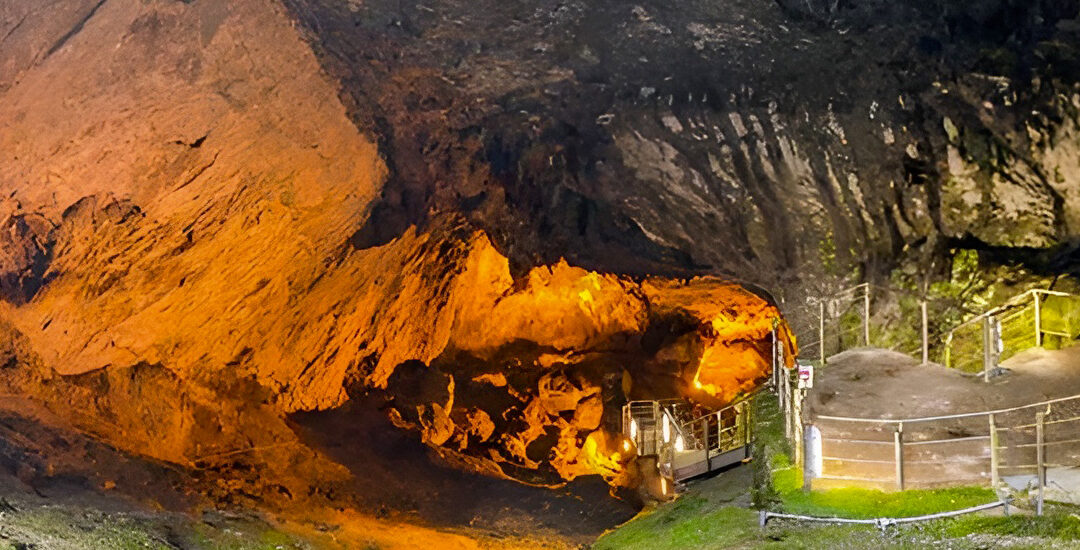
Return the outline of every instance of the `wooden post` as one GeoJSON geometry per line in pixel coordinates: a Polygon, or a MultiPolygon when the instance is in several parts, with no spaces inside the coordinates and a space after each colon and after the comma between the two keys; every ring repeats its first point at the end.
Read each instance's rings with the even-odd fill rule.
{"type": "Polygon", "coordinates": [[[824,366],[826,362],[825,355],[825,304],[823,299],[819,304],[819,351],[820,365],[824,366]]]}
{"type": "Polygon", "coordinates": [[[775,389],[778,379],[777,372],[778,368],[777,355],[777,348],[778,344],[777,339],[777,330],[775,324],[775,318],[774,320],[774,326],[771,332],[772,352],[772,357],[771,361],[772,367],[772,374],[773,386],[775,389]]]}
{"type": "Polygon", "coordinates": [[[895,468],[896,470],[896,481],[898,490],[903,491],[905,487],[903,449],[903,424],[899,422],[894,433],[895,468]]]}
{"type": "Polygon", "coordinates": [[[868,283],[864,283],[864,340],[866,348],[870,346],[870,287],[868,283]]]}
{"type": "Polygon", "coordinates": [[[988,415],[990,440],[989,438],[990,452],[991,487],[996,491],[1000,483],[999,470],[999,459],[998,450],[999,446],[995,415],[992,413],[988,415]]]}
{"type": "Polygon", "coordinates": [[[1044,496],[1044,488],[1046,484],[1045,453],[1044,431],[1045,419],[1045,414],[1041,412],[1036,414],[1036,436],[1038,491],[1036,510],[1038,516],[1042,516],[1043,512],[1044,496]]]}
{"type": "Polygon", "coordinates": [[[792,382],[791,377],[787,376],[787,373],[784,373],[784,434],[789,442],[792,438],[792,382]]]}
{"type": "Polygon", "coordinates": [[[1041,314],[1041,306],[1040,295],[1038,292],[1034,292],[1034,307],[1035,323],[1034,321],[1035,329],[1035,346],[1040,348],[1043,344],[1042,337],[1041,314]]]}
{"type": "Polygon", "coordinates": [[[788,399],[786,380],[786,372],[781,372],[779,375],[778,391],[780,396],[780,406],[781,410],[786,416],[788,399]]]}
{"type": "Polygon", "coordinates": [[[922,326],[922,364],[925,365],[929,363],[928,342],[928,319],[927,302],[924,298],[920,303],[922,326]]]}

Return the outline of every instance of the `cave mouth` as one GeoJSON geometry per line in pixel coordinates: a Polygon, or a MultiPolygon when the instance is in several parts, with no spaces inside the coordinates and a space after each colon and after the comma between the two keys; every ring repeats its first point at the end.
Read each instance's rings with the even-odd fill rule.
{"type": "MultiPolygon", "coordinates": [[[[634,441],[623,433],[623,407],[631,401],[679,398],[700,411],[718,409],[761,387],[772,371],[775,346],[786,346],[786,357],[794,357],[795,341],[774,302],[754,289],[716,278],[636,280],[591,272],[562,263],[535,268],[522,279],[508,280],[491,301],[468,300],[477,311],[460,310],[442,352],[426,361],[408,359],[386,368],[374,365],[353,378],[345,403],[330,410],[291,413],[287,423],[303,444],[348,470],[350,477],[332,490],[338,504],[383,515],[406,517],[437,526],[548,533],[583,542],[631,517],[650,498],[648,464],[639,464],[634,441]]],[[[494,252],[479,259],[477,268],[487,274],[495,264],[506,270],[505,258],[494,252]]],[[[478,285],[468,286],[473,296],[485,294],[478,285]]]]}

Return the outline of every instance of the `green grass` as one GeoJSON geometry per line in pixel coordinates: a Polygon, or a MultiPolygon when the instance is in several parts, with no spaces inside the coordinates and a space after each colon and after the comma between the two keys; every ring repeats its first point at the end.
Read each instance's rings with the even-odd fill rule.
{"type": "Polygon", "coordinates": [[[894,493],[854,488],[833,489],[826,491],[815,491],[807,493],[800,490],[782,493],[782,500],[785,511],[795,514],[828,517],[840,517],[861,519],[910,517],[962,509],[994,502],[997,496],[990,489],[975,487],[956,488],[933,490],[912,490],[894,493]]]}
{"type": "MultiPolygon", "coordinates": [[[[1071,544],[1080,540],[1080,509],[1057,506],[1042,518],[1022,515],[1004,517],[973,515],[891,528],[884,533],[870,526],[817,525],[784,520],[772,521],[764,531],[758,526],[758,511],[713,502],[692,491],[676,501],[644,512],[630,522],[604,535],[591,547],[595,550],[624,549],[660,550],[722,548],[806,549],[827,548],[864,549],[911,549],[931,547],[946,547],[959,550],[982,549],[1006,545],[1010,548],[1041,548],[1050,540],[1071,544]]],[[[804,515],[857,518],[908,517],[970,507],[995,501],[995,495],[990,489],[975,487],[895,492],[855,489],[803,492],[801,469],[792,465],[789,456],[790,449],[783,432],[783,423],[774,399],[758,399],[754,407],[756,431],[753,500],[758,508],[804,515]]]]}
{"type": "Polygon", "coordinates": [[[802,468],[791,463],[789,445],[783,432],[783,418],[774,398],[766,397],[755,402],[756,456],[768,457],[759,467],[768,469],[768,475],[763,472],[755,477],[755,484],[765,482],[769,486],[759,488],[758,492],[767,497],[756,499],[756,505],[776,511],[804,515],[861,519],[883,517],[897,518],[944,512],[995,502],[996,494],[988,488],[971,487],[895,492],[851,488],[803,492],[802,468]]]}
{"type": "Polygon", "coordinates": [[[1021,515],[1013,515],[1008,517],[968,516],[935,525],[942,536],[952,538],[964,537],[976,533],[1002,536],[1039,537],[1059,540],[1080,541],[1080,518],[1074,514],[1053,513],[1040,517],[1021,515]]]}
{"type": "Polygon", "coordinates": [[[757,513],[751,510],[730,507],[707,510],[705,500],[692,497],[687,497],[643,514],[631,522],[601,538],[591,547],[596,550],[632,548],[652,548],[658,550],[684,548],[688,549],[709,547],[720,548],[735,546],[752,538],[757,527],[757,513]]]}

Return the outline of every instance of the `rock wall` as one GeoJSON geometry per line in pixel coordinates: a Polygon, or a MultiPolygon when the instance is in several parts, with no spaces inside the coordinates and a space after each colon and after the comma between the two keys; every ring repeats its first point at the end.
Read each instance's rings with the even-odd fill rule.
{"type": "MultiPolygon", "coordinates": [[[[462,209],[436,209],[422,220],[390,219],[387,197],[409,195],[397,185],[404,173],[442,186],[454,197],[482,180],[489,190],[500,168],[458,156],[478,144],[446,142],[448,164],[425,165],[432,151],[415,158],[387,143],[377,116],[365,120],[316,56],[284,6],[264,0],[15,4],[0,12],[5,56],[0,75],[0,188],[3,223],[0,251],[3,329],[9,366],[0,375],[8,390],[38,397],[75,424],[123,449],[220,475],[218,495],[300,496],[344,472],[300,442],[285,419],[292,412],[338,408],[356,394],[381,394],[391,417],[462,467],[540,485],[558,485],[582,475],[601,473],[616,486],[634,483],[633,457],[618,434],[620,406],[628,399],[689,395],[703,401],[728,402],[767,375],[768,335],[777,322],[785,343],[795,349],[774,304],[738,286],[715,279],[628,278],[625,274],[591,271],[563,261],[515,266],[489,236],[500,231],[462,209]],[[724,361],[727,346],[736,346],[743,360],[734,368],[724,361]]],[[[438,131],[430,100],[386,95],[382,100],[404,102],[397,115],[416,122],[416,132],[438,131]]]]}
{"type": "MultiPolygon", "coordinates": [[[[0,272],[9,365],[2,372],[8,389],[41,397],[85,428],[126,449],[198,468],[245,460],[268,470],[240,480],[262,492],[301,495],[306,481],[288,473],[304,463],[332,478],[341,472],[298,442],[284,418],[290,412],[337,408],[359,394],[377,392],[394,420],[462,466],[545,486],[597,472],[616,484],[632,483],[631,459],[616,436],[618,407],[627,399],[678,394],[713,403],[726,402],[764,377],[766,340],[782,305],[855,279],[886,278],[900,266],[945,279],[953,248],[976,248],[1048,273],[1074,270],[1078,212],[1077,10],[1066,2],[970,2],[662,2],[570,1],[553,5],[489,0],[410,5],[384,0],[102,1],[42,3],[18,0],[0,8],[0,272]]],[[[779,330],[791,353],[796,346],[782,321],[779,330]]]]}

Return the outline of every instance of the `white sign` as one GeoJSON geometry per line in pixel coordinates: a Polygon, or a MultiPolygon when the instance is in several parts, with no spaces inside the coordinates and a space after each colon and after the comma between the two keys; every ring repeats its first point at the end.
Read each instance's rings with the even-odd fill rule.
{"type": "Polygon", "coordinates": [[[798,366],[798,385],[799,389],[809,389],[813,387],[814,369],[812,365],[800,364],[798,366]]]}

